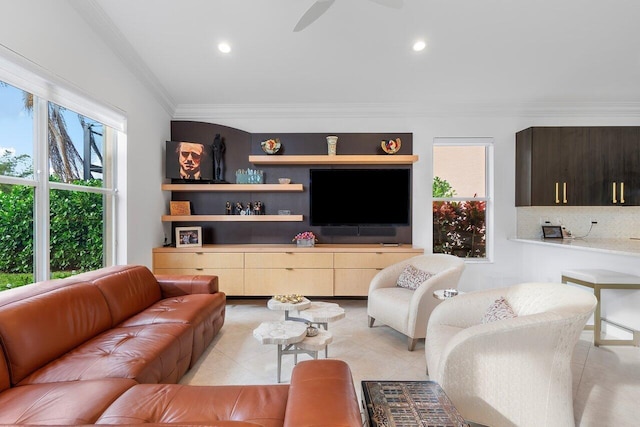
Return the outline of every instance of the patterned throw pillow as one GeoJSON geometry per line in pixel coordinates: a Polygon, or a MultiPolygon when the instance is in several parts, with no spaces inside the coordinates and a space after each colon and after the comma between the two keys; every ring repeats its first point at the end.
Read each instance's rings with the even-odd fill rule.
{"type": "Polygon", "coordinates": [[[397,281],[397,286],[411,290],[415,290],[424,282],[434,275],[434,274],[421,270],[409,264],[404,269],[400,275],[397,281]]]}
{"type": "Polygon", "coordinates": [[[489,323],[495,321],[507,319],[517,317],[517,316],[510,305],[504,297],[500,297],[488,308],[482,319],[482,324],[489,323]]]}

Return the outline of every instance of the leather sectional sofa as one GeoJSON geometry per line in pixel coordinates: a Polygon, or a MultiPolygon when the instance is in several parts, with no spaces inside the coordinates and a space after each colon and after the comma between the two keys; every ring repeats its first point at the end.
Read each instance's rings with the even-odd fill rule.
{"type": "Polygon", "coordinates": [[[0,293],[0,424],[63,425],[106,424],[192,424],[216,426],[302,426],[310,425],[343,426],[360,425],[360,413],[349,369],[345,363],[337,360],[304,361],[295,367],[290,385],[223,386],[190,386],[177,384],[186,371],[196,362],[222,327],[225,313],[225,294],[219,291],[216,276],[155,276],[144,266],[115,266],[59,280],[46,281],[0,293]]]}

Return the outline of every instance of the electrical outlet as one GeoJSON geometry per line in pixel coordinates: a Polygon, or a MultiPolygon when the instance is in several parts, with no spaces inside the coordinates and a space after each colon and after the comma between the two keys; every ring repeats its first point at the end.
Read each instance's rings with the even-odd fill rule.
{"type": "Polygon", "coordinates": [[[592,218],[591,221],[590,219],[592,225],[594,225],[598,224],[598,223],[597,219],[592,218]]]}

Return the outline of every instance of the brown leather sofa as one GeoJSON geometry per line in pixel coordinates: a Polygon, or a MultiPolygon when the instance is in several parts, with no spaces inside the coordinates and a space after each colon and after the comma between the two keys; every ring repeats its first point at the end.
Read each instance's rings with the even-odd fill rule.
{"type": "Polygon", "coordinates": [[[296,365],[290,385],[225,386],[188,386],[176,384],[209,345],[224,323],[225,295],[218,291],[216,276],[154,276],[145,266],[116,266],[78,275],[67,279],[46,281],[0,293],[0,424],[63,425],[106,424],[194,424],[216,426],[312,426],[320,421],[327,426],[360,426],[360,415],[349,368],[344,362],[333,360],[310,361],[296,365]]]}

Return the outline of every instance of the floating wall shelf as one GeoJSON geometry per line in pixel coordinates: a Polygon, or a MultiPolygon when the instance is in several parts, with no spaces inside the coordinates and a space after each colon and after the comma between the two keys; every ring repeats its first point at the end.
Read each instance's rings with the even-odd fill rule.
{"type": "Polygon", "coordinates": [[[315,155],[249,155],[249,162],[255,164],[278,165],[278,164],[299,165],[341,164],[358,165],[363,165],[367,164],[372,165],[378,164],[381,165],[389,165],[412,164],[419,160],[417,155],[315,155]]]}
{"type": "Polygon", "coordinates": [[[165,191],[198,192],[303,192],[303,184],[162,184],[161,189],[165,191]]]}
{"type": "Polygon", "coordinates": [[[303,221],[303,215],[182,215],[180,216],[162,215],[162,222],[288,222],[303,221]]]}

